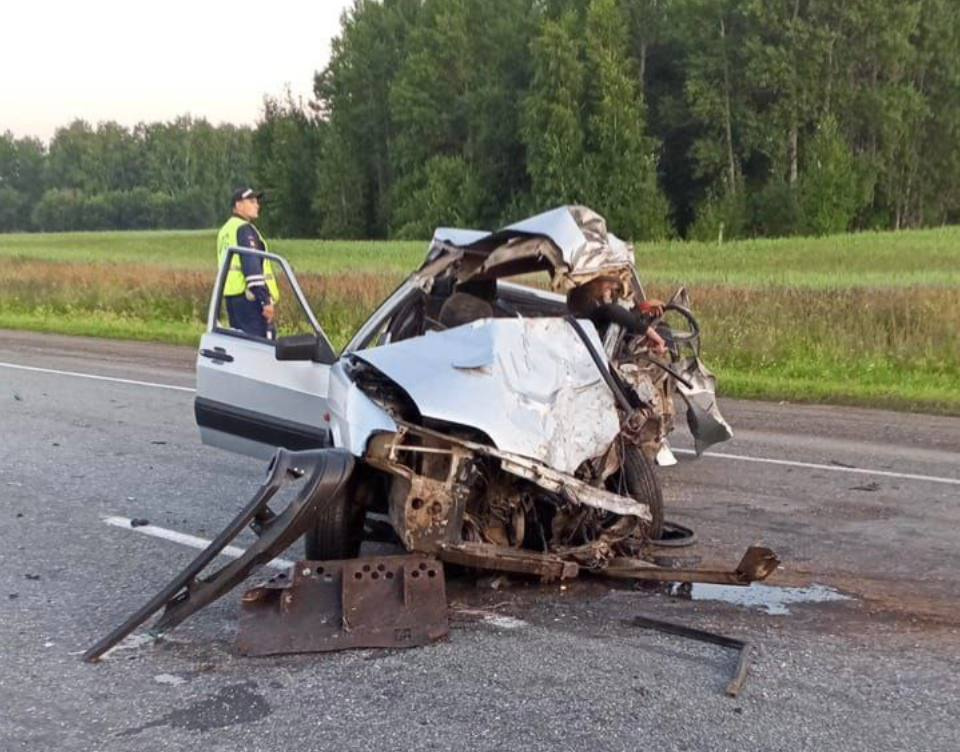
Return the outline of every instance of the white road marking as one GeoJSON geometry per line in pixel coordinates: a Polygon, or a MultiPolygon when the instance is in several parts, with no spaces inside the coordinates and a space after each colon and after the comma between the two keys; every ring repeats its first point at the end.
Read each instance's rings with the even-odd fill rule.
{"type": "MultiPolygon", "coordinates": [[[[104,523],[119,528],[136,532],[201,550],[210,545],[211,541],[204,538],[152,525],[146,525],[133,527],[129,518],[113,516],[103,518],[104,523]]],[[[266,565],[276,569],[286,570],[293,566],[294,562],[281,558],[275,558],[266,565]]],[[[220,554],[233,558],[238,558],[245,553],[244,549],[234,546],[226,546],[220,554]]]]}
{"type": "MultiPolygon", "coordinates": [[[[760,457],[755,457],[709,451],[700,456],[710,458],[717,458],[749,462],[840,472],[887,477],[910,480],[925,481],[960,486],[960,479],[916,474],[903,473],[855,467],[848,467],[760,457]]],[[[672,451],[676,454],[693,455],[697,453],[693,450],[672,447],[672,451]]]]}
{"type": "MultiPolygon", "coordinates": [[[[889,477],[907,480],[925,481],[960,486],[960,479],[917,474],[901,473],[863,468],[851,468],[839,466],[741,455],[716,452],[706,452],[701,456],[716,458],[829,471],[889,477]]],[[[55,374],[148,387],[195,393],[194,388],[159,383],[149,382],[77,372],[26,366],[4,362],[0,362],[0,367],[55,374]]],[[[696,455],[694,450],[670,447],[675,454],[696,455]]],[[[174,535],[186,535],[170,531],[165,531],[174,535]]],[[[190,542],[183,545],[195,545],[190,542]]],[[[204,539],[194,538],[199,541],[204,539]]]]}
{"type": "Polygon", "coordinates": [[[153,678],[155,682],[166,685],[177,686],[187,683],[187,679],[173,674],[162,673],[154,676],[153,678]]]}
{"type": "Polygon", "coordinates": [[[12,363],[0,362],[0,367],[36,372],[70,376],[74,377],[148,387],[195,393],[195,388],[151,382],[104,376],[93,374],[61,370],[27,366],[12,363]]]}
{"type": "Polygon", "coordinates": [[[511,630],[524,628],[530,626],[527,622],[521,619],[506,615],[495,614],[485,617],[484,622],[498,628],[511,630]]]}

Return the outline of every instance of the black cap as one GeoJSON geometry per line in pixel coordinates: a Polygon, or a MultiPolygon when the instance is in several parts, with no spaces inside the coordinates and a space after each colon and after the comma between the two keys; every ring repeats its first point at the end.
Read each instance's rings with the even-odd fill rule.
{"type": "Polygon", "coordinates": [[[255,197],[262,200],[264,193],[261,191],[257,191],[250,187],[242,187],[233,190],[231,204],[235,204],[237,202],[248,198],[255,197]]]}

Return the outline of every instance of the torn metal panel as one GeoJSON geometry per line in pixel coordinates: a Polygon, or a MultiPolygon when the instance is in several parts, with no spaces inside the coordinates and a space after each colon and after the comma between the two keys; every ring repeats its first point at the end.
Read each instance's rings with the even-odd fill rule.
{"type": "Polygon", "coordinates": [[[344,369],[344,361],[339,361],[331,370],[329,380],[330,398],[329,402],[330,426],[335,446],[346,448],[356,457],[362,456],[371,435],[381,431],[394,431],[396,427],[390,415],[359,388],[350,378],[344,369]]]}
{"type": "Polygon", "coordinates": [[[372,557],[338,561],[298,561],[289,575],[277,575],[267,582],[246,592],[243,598],[239,630],[235,645],[240,654],[250,656],[331,651],[354,648],[405,648],[425,645],[446,637],[449,631],[443,564],[431,557],[419,555],[372,557]]]}
{"type": "MultiPolygon", "coordinates": [[[[561,319],[489,319],[356,353],[357,357],[378,369],[406,391],[424,417],[469,426],[483,432],[502,451],[532,458],[562,472],[572,473],[583,461],[601,455],[619,432],[619,420],[613,397],[576,333],[561,319]]],[[[583,327],[599,351],[603,351],[593,325],[585,321],[583,327]]]]}
{"type": "Polygon", "coordinates": [[[302,535],[313,521],[319,508],[338,494],[353,470],[354,460],[347,451],[331,449],[290,452],[279,448],[270,464],[267,478],[249,503],[205,549],[178,575],[145,605],[122,624],[86,651],[83,656],[84,661],[94,662],[162,608],[164,613],[150,631],[155,634],[160,634],[173,628],[195,612],[227,593],[257,568],[272,560],[302,535]],[[250,524],[256,520],[260,537],[241,556],[209,576],[200,578],[202,571],[250,524]],[[297,495],[281,513],[275,514],[269,510],[268,503],[284,486],[297,482],[303,483],[297,495]]]}
{"type": "Polygon", "coordinates": [[[724,570],[672,568],[661,568],[639,559],[625,557],[613,560],[602,570],[602,574],[610,577],[665,582],[690,582],[749,586],[751,582],[764,580],[775,571],[780,562],[775,553],[770,548],[754,546],[748,548],[735,570],[724,570]]]}
{"type": "Polygon", "coordinates": [[[714,375],[707,369],[699,358],[694,355],[685,365],[682,370],[690,386],[678,381],[676,389],[688,406],[687,416],[689,428],[695,440],[695,448],[698,455],[714,444],[731,439],[733,435],[732,429],[720,413],[716,400],[716,380],[714,375]]]}
{"type": "Polygon", "coordinates": [[[390,458],[385,461],[370,463],[393,474],[394,478],[390,489],[389,508],[391,523],[407,550],[433,552],[440,543],[460,540],[468,491],[460,481],[469,452],[457,446],[446,448],[413,446],[401,448],[394,443],[390,458]],[[397,461],[398,453],[425,452],[430,452],[424,459],[422,474],[397,461]]]}
{"type": "Polygon", "coordinates": [[[541,463],[478,443],[452,437],[398,420],[405,431],[433,437],[466,448],[479,455],[498,459],[504,471],[530,481],[542,488],[575,503],[624,516],[632,516],[648,522],[652,519],[648,505],[638,502],[633,499],[588,484],[571,475],[557,471],[541,463]]]}
{"type": "Polygon", "coordinates": [[[580,569],[575,562],[565,560],[558,555],[531,551],[484,543],[469,543],[445,544],[440,546],[438,555],[445,562],[473,568],[516,573],[536,576],[545,582],[576,578],[580,569]]]}

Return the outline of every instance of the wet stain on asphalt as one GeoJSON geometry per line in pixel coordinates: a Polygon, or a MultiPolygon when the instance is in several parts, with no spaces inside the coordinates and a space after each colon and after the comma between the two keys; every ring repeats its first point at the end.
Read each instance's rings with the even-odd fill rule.
{"type": "Polygon", "coordinates": [[[206,731],[212,729],[220,729],[261,720],[272,714],[272,709],[265,699],[255,691],[257,685],[252,681],[221,688],[216,694],[182,709],[175,710],[154,721],[122,732],[119,736],[124,737],[136,735],[148,729],[163,726],[191,731],[206,731]]]}

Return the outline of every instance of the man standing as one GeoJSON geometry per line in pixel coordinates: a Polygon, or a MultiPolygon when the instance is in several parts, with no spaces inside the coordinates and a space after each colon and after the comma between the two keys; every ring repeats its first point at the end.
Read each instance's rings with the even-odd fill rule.
{"type": "MultiPolygon", "coordinates": [[[[234,254],[227,274],[223,292],[230,326],[257,337],[273,339],[275,310],[274,305],[279,301],[279,291],[270,261],[259,256],[234,254]]],[[[252,222],[259,217],[262,193],[248,187],[235,190],[232,196],[233,213],[218,233],[217,244],[218,268],[222,267],[229,247],[249,248],[264,251],[268,250],[265,241],[252,222]]]]}

